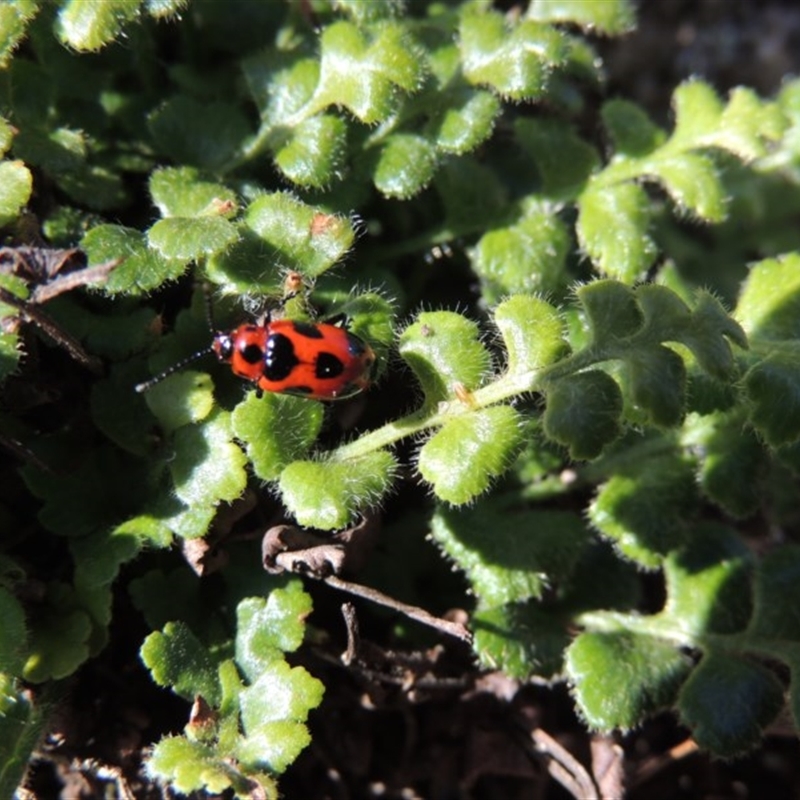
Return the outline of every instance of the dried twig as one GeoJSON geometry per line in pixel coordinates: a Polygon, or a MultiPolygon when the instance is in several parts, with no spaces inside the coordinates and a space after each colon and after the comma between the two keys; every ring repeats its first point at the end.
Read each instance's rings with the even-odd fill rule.
{"type": "Polygon", "coordinates": [[[574,756],[541,728],[536,728],[530,734],[535,744],[536,750],[548,756],[547,768],[551,776],[557,781],[578,800],[600,800],[600,794],[598,789],[589,773],[574,756]]]}
{"type": "Polygon", "coordinates": [[[404,603],[388,596],[375,589],[340,579],[335,576],[331,575],[323,578],[324,582],[332,587],[363,598],[392,609],[422,624],[427,625],[447,634],[455,637],[469,644],[472,640],[472,634],[465,626],[460,623],[433,616],[422,608],[404,603]]]}

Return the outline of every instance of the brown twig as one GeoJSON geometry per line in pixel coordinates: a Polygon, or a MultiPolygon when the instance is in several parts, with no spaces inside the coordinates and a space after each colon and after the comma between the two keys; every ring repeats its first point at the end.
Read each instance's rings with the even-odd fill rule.
{"type": "Polygon", "coordinates": [[[404,603],[388,596],[375,589],[340,579],[335,576],[331,575],[323,578],[324,582],[332,587],[363,598],[392,609],[422,624],[427,625],[449,635],[453,636],[469,644],[472,642],[472,634],[465,626],[460,623],[433,616],[422,608],[404,603]]]}
{"type": "Polygon", "coordinates": [[[539,727],[530,732],[537,751],[548,756],[547,766],[549,774],[578,800],[599,800],[600,796],[598,789],[589,773],[577,759],[565,748],[539,727]]]}

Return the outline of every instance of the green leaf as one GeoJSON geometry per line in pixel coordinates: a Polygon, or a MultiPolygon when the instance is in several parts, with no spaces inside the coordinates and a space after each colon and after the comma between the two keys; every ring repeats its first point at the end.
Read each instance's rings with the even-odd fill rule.
{"type": "Polygon", "coordinates": [[[347,127],[345,121],[338,117],[330,114],[322,114],[310,118],[292,128],[287,140],[275,151],[274,158],[276,166],[290,180],[303,187],[324,188],[343,176],[345,168],[347,141],[347,127]]]}
{"type": "Polygon", "coordinates": [[[207,216],[194,218],[173,217],[157,221],[147,233],[148,244],[166,259],[186,262],[195,260],[224,250],[239,239],[235,226],[224,218],[207,216]]]}
{"type": "Polygon", "coordinates": [[[604,0],[600,3],[595,0],[532,0],[525,14],[530,18],[545,22],[573,23],[591,31],[607,35],[618,35],[631,30],[635,25],[635,6],[628,0],[604,0]]]}
{"type": "Polygon", "coordinates": [[[748,628],[748,634],[768,640],[795,642],[800,641],[800,548],[796,545],[784,545],[766,553],[757,563],[754,585],[754,613],[748,628]]]}
{"type": "Polygon", "coordinates": [[[552,613],[539,609],[532,603],[512,603],[498,608],[479,608],[471,617],[471,627],[474,632],[474,648],[483,666],[492,670],[501,670],[508,675],[519,680],[527,680],[532,674],[551,679],[561,672],[563,653],[571,638],[564,624],[552,613]]]}
{"type": "Polygon", "coordinates": [[[288,465],[280,475],[279,486],[284,503],[300,525],[325,530],[341,529],[351,522],[356,512],[377,505],[389,490],[396,467],[396,461],[388,451],[380,450],[358,457],[341,460],[309,461],[295,461],[288,465]]]}
{"type": "Polygon", "coordinates": [[[683,547],[669,554],[664,561],[664,572],[667,590],[667,602],[660,617],[671,619],[678,629],[695,637],[710,633],[726,634],[744,630],[752,611],[750,584],[753,560],[749,551],[735,531],[720,524],[705,523],[694,527],[690,541],[683,547]]]}
{"type": "Polygon", "coordinates": [[[579,197],[579,212],[577,231],[580,243],[594,262],[601,273],[615,277],[627,283],[633,283],[654,263],[658,249],[648,233],[651,222],[651,203],[642,187],[633,183],[619,183],[611,186],[598,186],[590,184],[579,197]]]}
{"type": "Polygon", "coordinates": [[[461,505],[469,502],[488,489],[492,481],[508,469],[523,443],[523,419],[511,406],[500,405],[452,417],[421,447],[418,458],[418,469],[423,479],[432,485],[434,493],[438,498],[454,505],[461,505]]]}
{"type": "Polygon", "coordinates": [[[59,13],[57,31],[59,36],[65,44],[78,50],[91,51],[99,50],[118,36],[126,23],[138,17],[141,4],[140,0],[105,0],[101,3],[91,0],[66,0],[59,13]]]}
{"type": "Polygon", "coordinates": [[[480,238],[472,256],[473,267],[478,275],[489,284],[494,295],[503,295],[515,293],[552,292],[562,289],[567,284],[566,263],[572,244],[566,225],[552,211],[542,208],[533,208],[511,226],[489,230],[480,238]]]}
{"type": "MultiPolygon", "coordinates": [[[[243,728],[247,737],[260,734],[269,723],[287,720],[304,723],[310,710],[320,704],[324,691],[323,684],[301,667],[292,668],[285,660],[276,661],[268,664],[255,682],[240,693],[240,704],[243,728]]],[[[284,768],[309,741],[306,733],[305,741],[282,766],[269,764],[270,754],[264,753],[252,767],[280,770],[284,768]]],[[[281,743],[275,742],[272,749],[279,747],[281,743]]]]}
{"type": "Polygon", "coordinates": [[[65,678],[73,673],[90,655],[89,639],[92,633],[92,623],[89,614],[83,609],[73,588],[67,584],[52,582],[47,586],[47,596],[35,619],[29,632],[27,652],[28,656],[21,675],[28,681],[38,683],[48,680],[65,678]]]}
{"type": "Polygon", "coordinates": [[[205,217],[228,214],[236,208],[237,201],[236,194],[223,184],[202,179],[198,170],[190,167],[162,168],[152,172],[149,179],[149,188],[153,201],[163,217],[205,217]]]}
{"type": "Polygon", "coordinates": [[[671,349],[658,345],[653,347],[637,349],[625,358],[626,375],[630,384],[631,398],[636,405],[645,410],[653,424],[666,427],[676,426],[681,420],[684,412],[686,388],[686,369],[682,358],[671,349]]]}
{"type": "Polygon", "coordinates": [[[213,384],[208,374],[185,370],[172,375],[150,388],[143,394],[148,407],[157,419],[165,432],[172,432],[188,424],[200,422],[208,417],[214,407],[213,384]]]}
{"type": "Polygon", "coordinates": [[[644,110],[639,105],[623,99],[615,98],[604,103],[601,112],[604,125],[613,142],[614,148],[617,153],[633,157],[645,156],[663,145],[667,138],[665,132],[653,122],[644,110]]]}
{"type": "Polygon", "coordinates": [[[791,342],[769,354],[750,368],[744,377],[745,392],[751,404],[751,422],[773,448],[796,441],[800,435],[800,342],[791,342]]]}
{"type": "MultiPolygon", "coordinates": [[[[156,745],[148,762],[148,771],[153,775],[169,782],[177,790],[185,794],[199,790],[206,790],[212,793],[219,793],[229,788],[234,780],[231,767],[220,758],[214,748],[197,741],[191,741],[182,736],[162,738],[156,745]]],[[[268,796],[277,798],[277,787],[273,785],[274,794],[268,796]]]]}
{"type": "Polygon", "coordinates": [[[24,665],[27,654],[27,642],[28,638],[24,611],[20,603],[14,595],[4,587],[0,585],[0,617],[3,621],[0,631],[0,673],[4,672],[16,675],[20,673],[24,665]]]}
{"type": "Polygon", "coordinates": [[[653,160],[650,173],[659,179],[681,212],[695,215],[705,222],[718,223],[725,219],[727,200],[724,189],[713,162],[709,157],[693,153],[682,153],[671,157],[662,157],[653,160]]]}
{"type": "Polygon", "coordinates": [[[752,265],[738,298],[735,316],[749,336],[755,339],[800,339],[800,254],[792,253],[778,258],[762,260],[752,265]]]}
{"type": "Polygon", "coordinates": [[[431,534],[435,542],[456,565],[465,572],[482,606],[490,608],[540,597],[546,585],[561,581],[570,573],[590,538],[590,534],[578,515],[556,511],[533,511],[506,507],[501,500],[489,498],[466,511],[438,508],[431,523],[431,534]]]}
{"type": "Polygon", "coordinates": [[[426,127],[440,153],[461,155],[472,151],[491,136],[494,123],[502,109],[499,99],[490,92],[463,86],[448,92],[446,105],[434,109],[426,127]]]}
{"type": "Polygon", "coordinates": [[[200,425],[187,425],[177,430],[174,437],[175,455],[169,466],[173,478],[176,495],[187,505],[204,505],[231,502],[238,498],[245,489],[247,478],[245,468],[246,458],[243,452],[233,441],[230,413],[217,410],[200,425]]]}
{"type": "Polygon", "coordinates": [[[568,354],[569,347],[564,337],[564,323],[556,308],[539,298],[517,294],[502,303],[494,311],[494,321],[502,336],[507,355],[507,373],[512,374],[522,374],[530,370],[536,370],[556,362],[568,354]]]}
{"type": "Polygon", "coordinates": [[[593,344],[601,345],[612,339],[623,339],[631,337],[640,331],[644,324],[643,310],[637,302],[635,293],[623,283],[610,280],[596,280],[577,289],[577,296],[585,312],[593,344]]]}
{"type": "Polygon", "coordinates": [[[176,279],[185,272],[187,264],[185,260],[169,260],[164,258],[156,251],[148,247],[145,235],[134,229],[116,225],[98,225],[86,233],[81,242],[81,247],[87,254],[90,265],[102,264],[114,259],[122,259],[122,263],[111,272],[103,287],[106,292],[113,295],[119,293],[136,295],[148,292],[167,281],[176,279]]]}
{"type": "Polygon", "coordinates": [[[724,758],[732,758],[755,748],[761,741],[764,729],[777,715],[783,706],[784,689],[778,679],[765,667],[757,663],[736,657],[728,652],[709,652],[703,659],[686,682],[680,694],[678,705],[682,722],[690,727],[699,746],[707,749],[724,758]]]}
{"type": "Polygon", "coordinates": [[[299,398],[266,392],[260,399],[255,392],[250,392],[245,399],[233,411],[232,422],[234,435],[245,444],[248,457],[257,476],[264,480],[277,480],[282,470],[291,462],[306,454],[321,430],[324,416],[324,405],[299,398]]]}
{"type": "Polygon", "coordinates": [[[321,55],[319,84],[314,97],[314,107],[321,108],[330,105],[344,106],[363,123],[370,124],[383,120],[396,109],[398,89],[410,93],[419,88],[424,72],[424,58],[409,36],[405,27],[395,22],[385,22],[374,28],[367,38],[357,26],[347,21],[339,21],[325,28],[320,39],[321,55]]]}
{"type": "Polygon", "coordinates": [[[419,135],[398,133],[389,138],[377,157],[373,178],[376,187],[386,196],[401,199],[408,199],[423,189],[431,180],[437,165],[437,157],[435,147],[428,141],[419,135]]]}
{"type": "Polygon", "coordinates": [[[658,457],[650,457],[645,471],[637,467],[624,472],[619,472],[603,485],[589,508],[589,517],[593,525],[614,542],[616,547],[627,557],[650,569],[660,566],[663,556],[685,543],[689,530],[689,523],[696,507],[697,498],[694,474],[691,464],[673,455],[658,457]]]}
{"type": "Polygon", "coordinates": [[[503,97],[515,100],[534,100],[546,93],[550,71],[564,61],[566,56],[566,41],[555,28],[528,19],[508,27],[501,13],[485,13],[465,14],[461,20],[459,35],[464,75],[473,84],[487,85],[503,97]]]}
{"type": "Polygon", "coordinates": [[[201,102],[185,95],[177,95],[168,100],[149,116],[148,122],[149,128],[157,147],[176,162],[209,169],[219,169],[228,161],[235,158],[251,133],[251,125],[240,109],[229,103],[219,101],[201,102]]]}
{"type": "Polygon", "coordinates": [[[312,611],[312,602],[299,581],[294,580],[285,587],[272,590],[266,599],[253,597],[242,600],[237,607],[236,664],[249,681],[256,681],[263,672],[277,660],[282,661],[284,652],[294,652],[302,643],[305,632],[305,619],[312,611]]]}
{"type": "Polygon", "coordinates": [[[218,704],[220,691],[216,667],[204,646],[182,621],[168,622],[161,632],[156,631],[147,636],[140,650],[141,659],[151,672],[154,680],[161,686],[169,686],[179,695],[190,701],[200,694],[211,706],[218,704]]]}
{"type": "Polygon", "coordinates": [[[606,373],[599,370],[589,370],[556,380],[546,389],[547,404],[543,418],[544,430],[548,438],[569,447],[571,457],[578,460],[595,458],[607,444],[616,439],[620,433],[620,418],[622,410],[622,395],[616,382],[606,373]]]}
{"type": "Polygon", "coordinates": [[[542,194],[553,200],[572,200],[583,189],[591,175],[600,166],[600,158],[597,150],[577,134],[573,127],[561,120],[524,117],[514,121],[514,128],[517,140],[524,151],[534,160],[542,182],[542,194]]]}
{"type": "Polygon", "coordinates": [[[212,255],[208,261],[208,276],[214,282],[229,285],[232,292],[258,291],[277,294],[281,292],[285,270],[296,270],[311,280],[329,269],[346,254],[354,242],[355,234],[351,221],[345,217],[321,212],[287,193],[275,193],[260,196],[250,204],[245,214],[244,228],[240,230],[241,240],[223,252],[212,255]]]}
{"type": "Polygon", "coordinates": [[[699,466],[700,485],[709,498],[723,508],[726,513],[739,518],[747,517],[756,511],[764,498],[763,478],[766,474],[767,462],[766,453],[754,430],[744,424],[741,413],[728,414],[714,413],[703,416],[693,415],[684,427],[683,442],[703,454],[699,466]]]}
{"type": "Polygon", "coordinates": [[[669,642],[647,635],[623,631],[582,634],[568,648],[566,654],[566,671],[573,686],[573,694],[580,713],[591,728],[607,731],[615,728],[628,729],[638,726],[646,716],[673,703],[680,687],[690,670],[692,662],[669,642]]]}
{"type": "MultiPolygon", "coordinates": [[[[39,8],[39,0],[11,0],[0,5],[0,68],[5,68],[9,63],[14,50],[23,38],[26,32],[27,25],[36,14],[39,8]]],[[[5,150],[1,146],[0,151],[5,150]]]]}
{"type": "Polygon", "coordinates": [[[0,165],[0,226],[6,225],[17,218],[21,210],[27,203],[32,193],[33,181],[30,171],[21,161],[2,161],[0,165]]]}
{"type": "Polygon", "coordinates": [[[422,385],[427,405],[433,405],[446,399],[454,397],[459,385],[469,391],[478,388],[486,377],[490,366],[490,354],[480,341],[478,325],[455,312],[421,312],[415,322],[404,330],[399,339],[399,352],[413,370],[422,385]]]}

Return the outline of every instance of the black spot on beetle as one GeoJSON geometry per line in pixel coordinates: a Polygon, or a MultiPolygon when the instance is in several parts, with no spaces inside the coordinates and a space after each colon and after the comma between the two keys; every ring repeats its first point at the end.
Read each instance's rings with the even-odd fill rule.
{"type": "Polygon", "coordinates": [[[257,364],[263,359],[264,354],[260,346],[255,344],[249,344],[240,350],[240,354],[245,361],[250,364],[257,364]]]}
{"type": "Polygon", "coordinates": [[[338,357],[330,353],[324,352],[320,352],[315,361],[315,377],[321,379],[330,379],[338,377],[344,370],[344,364],[338,357]]]}
{"type": "Polygon", "coordinates": [[[264,356],[264,376],[270,381],[275,382],[285,380],[300,362],[295,354],[293,344],[287,336],[279,333],[273,333],[267,338],[266,349],[264,356]]]}
{"type": "Polygon", "coordinates": [[[322,339],[324,335],[315,324],[301,321],[294,321],[292,325],[294,332],[306,338],[313,339],[322,339]]]}

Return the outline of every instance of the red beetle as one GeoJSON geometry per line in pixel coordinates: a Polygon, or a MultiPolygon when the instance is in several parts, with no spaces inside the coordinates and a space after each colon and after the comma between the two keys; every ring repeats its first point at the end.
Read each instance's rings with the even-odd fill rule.
{"type": "Polygon", "coordinates": [[[367,388],[373,380],[376,366],[376,357],[371,346],[344,328],[345,316],[320,323],[282,319],[273,321],[268,318],[263,324],[245,323],[228,333],[215,333],[211,346],[174,365],[155,377],[136,386],[136,391],[142,392],[205,354],[213,351],[222,362],[229,364],[234,374],[252,382],[262,391],[281,393],[328,401],[350,397],[367,388]]]}

